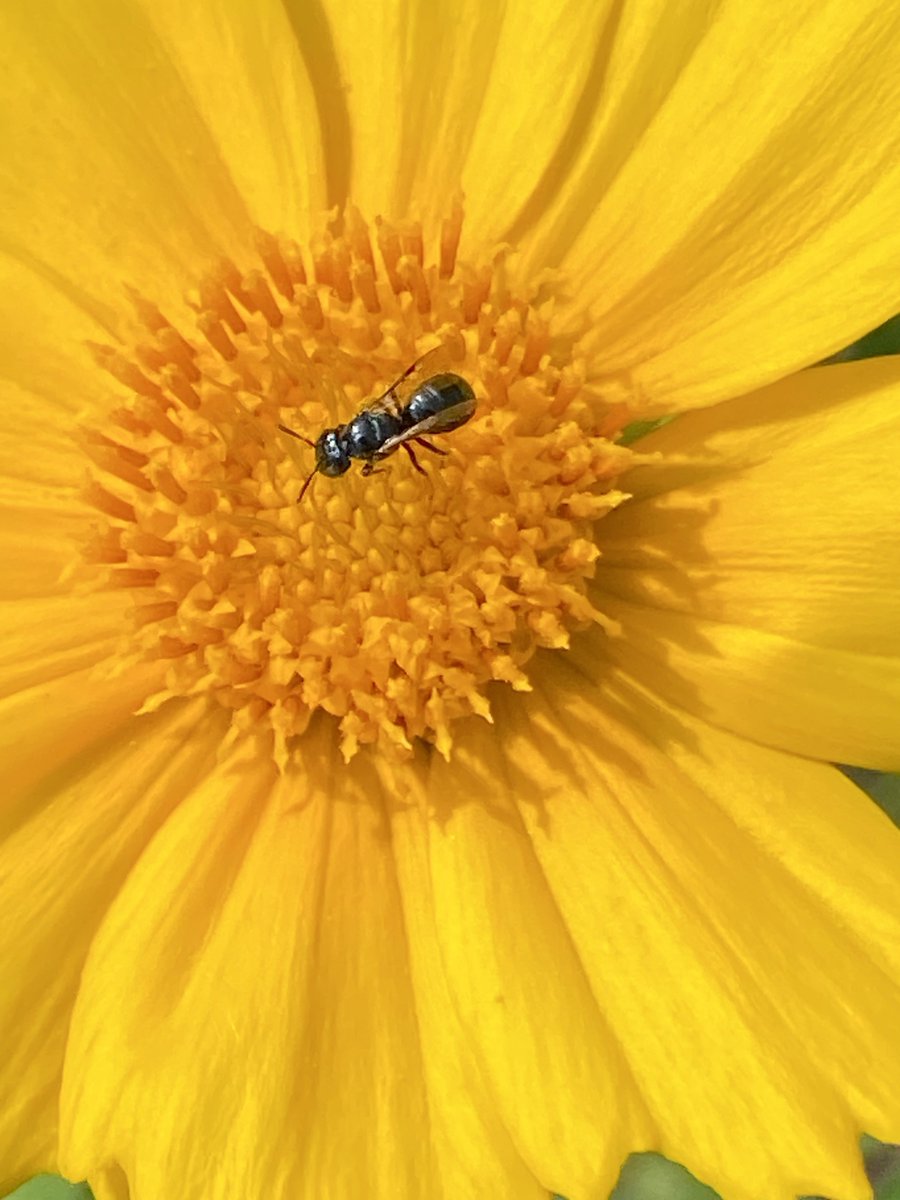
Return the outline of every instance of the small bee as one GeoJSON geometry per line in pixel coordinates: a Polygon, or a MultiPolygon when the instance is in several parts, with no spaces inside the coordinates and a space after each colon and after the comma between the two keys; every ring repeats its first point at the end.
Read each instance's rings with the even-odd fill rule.
{"type": "Polygon", "coordinates": [[[448,432],[466,423],[476,410],[476,397],[469,383],[458,375],[441,370],[447,363],[449,356],[446,346],[438,346],[413,363],[383,394],[368,404],[346,424],[323,431],[314,442],[281,423],[277,428],[315,448],[316,464],[300,490],[299,504],[317,473],[333,477],[341,476],[349,469],[353,458],[363,460],[362,474],[367,477],[376,470],[374,464],[389,456],[402,446],[417,471],[425,475],[409,442],[414,442],[439,455],[448,453],[427,441],[424,435],[448,432]]]}

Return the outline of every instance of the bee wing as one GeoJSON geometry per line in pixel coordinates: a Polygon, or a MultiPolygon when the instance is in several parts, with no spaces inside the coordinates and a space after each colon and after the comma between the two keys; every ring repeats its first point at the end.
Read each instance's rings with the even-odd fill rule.
{"type": "Polygon", "coordinates": [[[427,352],[412,364],[385,392],[370,404],[366,408],[390,407],[392,397],[395,404],[402,406],[426,380],[449,369],[453,365],[454,355],[450,345],[442,344],[427,352]]]}
{"type": "Polygon", "coordinates": [[[456,428],[470,418],[475,406],[473,400],[464,400],[459,403],[432,415],[413,426],[386,440],[375,457],[384,457],[391,453],[404,443],[425,436],[430,433],[437,433],[456,428]]]}
{"type": "Polygon", "coordinates": [[[394,398],[391,389],[390,389],[381,396],[369,403],[363,406],[361,412],[367,412],[376,416],[379,413],[386,412],[395,418],[399,418],[401,414],[401,410],[394,398]]]}

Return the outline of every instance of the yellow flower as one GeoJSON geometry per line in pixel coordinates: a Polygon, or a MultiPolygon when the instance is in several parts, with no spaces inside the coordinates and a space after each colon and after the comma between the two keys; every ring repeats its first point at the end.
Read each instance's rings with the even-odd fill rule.
{"type": "Polygon", "coordinates": [[[607,1196],[629,1151],[658,1148],[733,1199],[867,1195],[856,1138],[899,1133],[897,831],[828,762],[897,769],[900,366],[892,359],[801,371],[899,309],[900,5],[863,0],[481,4],[291,2],[29,4],[14,0],[0,14],[4,67],[2,375],[3,696],[1,1169],[7,1186],[42,1168],[89,1180],[99,1198],[239,1200],[607,1196]],[[277,425],[310,437],[347,419],[437,346],[478,398],[475,414],[413,463],[397,452],[371,477],[318,478],[297,505],[314,453],[277,425]],[[619,436],[630,419],[680,412],[678,419],[628,449],[619,436]]]}

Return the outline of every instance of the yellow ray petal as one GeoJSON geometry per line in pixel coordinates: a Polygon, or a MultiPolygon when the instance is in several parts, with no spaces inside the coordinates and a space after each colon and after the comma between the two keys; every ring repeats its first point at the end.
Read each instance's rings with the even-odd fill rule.
{"type": "MultiPolygon", "coordinates": [[[[421,794],[400,778],[395,786],[394,841],[409,926],[413,976],[424,995],[433,993],[419,1013],[424,1045],[439,1045],[440,1062],[448,1062],[457,1077],[469,1071],[467,1088],[486,1093],[486,1107],[497,1112],[499,1128],[493,1136],[510,1141],[545,1189],[575,1197],[608,1197],[629,1150],[653,1146],[655,1137],[600,995],[591,987],[514,803],[513,783],[501,741],[492,732],[462,741],[449,764],[435,758],[421,794]],[[448,1000],[441,1005],[431,982],[435,979],[448,1000]]],[[[510,1185],[500,1194],[519,1195],[510,1185]]]]}
{"type": "Polygon", "coordinates": [[[897,5],[807,0],[788,8],[726,0],[701,6],[643,0],[624,6],[606,70],[602,97],[582,159],[574,166],[527,249],[530,267],[563,261],[579,286],[579,296],[593,307],[598,389],[665,407],[692,407],[739,394],[823,357],[895,313],[900,299],[895,265],[900,248],[894,201],[900,182],[900,80],[895,61],[900,15],[897,5]]]}
{"type": "Polygon", "coordinates": [[[610,612],[623,619],[625,637],[609,650],[667,696],[749,737],[803,753],[883,767],[898,766],[896,717],[900,680],[900,494],[892,483],[900,451],[900,361],[885,358],[818,369],[714,409],[687,415],[643,441],[640,446],[664,453],[663,465],[634,471],[625,484],[637,497],[603,522],[603,564],[597,576],[600,608],[610,596],[610,612]]]}
{"type": "Polygon", "coordinates": [[[5,781],[0,860],[0,956],[4,965],[4,985],[0,992],[0,1085],[6,1098],[0,1117],[0,1188],[5,1192],[33,1172],[58,1169],[56,1142],[59,1094],[66,1035],[80,975],[92,937],[139,854],[204,767],[215,747],[197,726],[203,706],[179,704],[141,723],[141,739],[134,740],[135,725],[110,737],[102,736],[62,781],[57,774],[49,783],[27,793],[14,793],[5,781]]]}
{"type": "MultiPolygon", "coordinates": [[[[603,87],[607,58],[621,6],[608,0],[597,3],[569,0],[554,5],[515,0],[507,6],[489,61],[490,69],[479,91],[462,75],[458,92],[447,95],[448,114],[443,121],[452,121],[452,107],[476,112],[476,122],[466,152],[462,176],[467,218],[463,233],[463,247],[469,239],[481,248],[507,240],[516,246],[523,243],[565,181],[592,131],[603,87]]],[[[464,63],[471,57],[462,44],[458,51],[464,63]]],[[[428,185],[427,176],[419,180],[417,190],[428,185]]]]}
{"type": "MultiPolygon", "coordinates": [[[[8,381],[0,384],[0,403],[3,413],[0,441],[0,560],[6,565],[0,576],[0,599],[30,603],[33,599],[73,595],[73,582],[66,574],[82,561],[81,552],[98,517],[78,493],[86,483],[86,459],[74,436],[77,419],[75,406],[85,404],[90,395],[97,405],[104,403],[97,379],[92,379],[94,393],[77,391],[82,376],[91,378],[90,372],[77,362],[77,354],[61,353],[42,378],[33,381],[47,388],[42,394],[8,381]]],[[[123,597],[103,593],[94,598],[95,615],[108,611],[110,632],[122,632],[123,597]]],[[[26,375],[28,361],[40,356],[23,355],[18,365],[14,357],[9,358],[9,373],[26,375]]],[[[68,307],[58,292],[61,310],[68,307]]]]}
{"type": "Polygon", "coordinates": [[[885,1138],[900,1128],[896,1083],[900,1052],[892,1031],[900,995],[895,972],[900,933],[895,880],[900,831],[835,769],[759,747],[686,717],[612,671],[599,688],[558,656],[548,656],[524,721],[520,700],[503,695],[496,715],[503,732],[508,782],[573,945],[660,1132],[657,1147],[733,1200],[782,1200],[809,1192],[861,1199],[869,1195],[859,1160],[857,1138],[864,1127],[885,1138]]]}
{"type": "MultiPolygon", "coordinates": [[[[443,940],[439,935],[432,888],[429,821],[420,811],[401,804],[393,812],[393,836],[402,896],[421,1041],[426,1050],[423,1063],[431,1105],[432,1139],[443,1157],[446,1196],[491,1194],[546,1199],[548,1183],[562,1177],[559,1159],[567,1157],[568,1149],[542,1165],[519,1137],[518,1121],[497,1100],[495,1088],[485,1080],[484,1059],[478,1045],[480,1038],[471,1019],[468,998],[460,1009],[458,990],[447,982],[443,940]]],[[[489,1007],[505,1013],[505,998],[494,994],[489,1007]]],[[[547,1095],[549,1076],[541,1077],[535,1095],[547,1095]]],[[[540,1006],[544,980],[530,998],[540,1006]]],[[[580,1079],[573,1086],[582,1097],[586,1091],[580,1079]]],[[[556,1038],[549,1036],[546,1044],[556,1049],[556,1038]]],[[[545,1060],[542,1065],[552,1075],[553,1065],[545,1060]]],[[[592,1157],[589,1149],[582,1157],[592,1157]]]]}
{"type": "Polygon", "coordinates": [[[68,571],[78,563],[79,549],[97,516],[75,494],[85,467],[71,435],[72,414],[66,406],[78,398],[59,387],[59,400],[4,386],[6,434],[0,452],[0,554],[10,565],[0,584],[2,627],[0,634],[0,699],[3,759],[10,785],[26,786],[53,773],[90,748],[100,738],[127,723],[149,694],[159,688],[163,672],[159,664],[131,669],[116,675],[121,638],[130,626],[133,601],[124,591],[82,592],[68,571]]]}
{"type": "Polygon", "coordinates": [[[3,363],[2,395],[4,436],[0,442],[0,472],[18,474],[35,459],[34,444],[46,439],[65,440],[71,458],[71,425],[78,416],[88,411],[109,411],[112,380],[98,369],[86,343],[108,341],[121,315],[105,304],[94,306],[84,291],[68,292],[61,279],[48,279],[36,268],[0,251],[0,351],[3,363]]]}
{"type": "MultiPolygon", "coordinates": [[[[481,154],[483,181],[476,185],[477,165],[474,153],[467,169],[477,209],[497,239],[521,243],[531,269],[559,264],[594,214],[599,200],[628,160],[674,84],[706,34],[712,7],[670,3],[665,0],[630,0],[625,4],[573,3],[565,19],[551,23],[557,10],[546,10],[551,20],[542,43],[533,46],[522,36],[525,53],[522,72],[510,72],[506,82],[507,105],[504,120],[515,134],[491,154],[481,154]],[[532,158],[521,149],[542,136],[550,115],[555,136],[531,168],[542,172],[522,211],[511,209],[509,191],[504,181],[510,158],[532,158]],[[574,107],[556,110],[556,93],[568,94],[573,82],[578,88],[574,107]],[[552,105],[527,125],[532,105],[545,104],[547,95],[554,97],[552,105]],[[542,95],[530,82],[549,70],[542,95]],[[563,115],[566,124],[554,124],[563,115]]],[[[603,263],[578,263],[578,270],[593,277],[593,288],[586,284],[585,293],[594,300],[603,285],[603,263]]]]}
{"type": "Polygon", "coordinates": [[[254,223],[271,230],[306,239],[312,230],[311,214],[316,218],[326,205],[326,161],[335,148],[322,142],[316,96],[288,8],[275,0],[229,5],[214,11],[203,6],[187,7],[176,0],[144,0],[139,4],[160,39],[222,159],[254,223]]]}
{"type": "Polygon", "coordinates": [[[323,16],[316,7],[297,2],[289,5],[301,45],[308,45],[319,66],[311,66],[323,111],[324,134],[349,142],[340,178],[333,183],[331,202],[344,203],[344,187],[366,213],[431,218],[443,216],[459,187],[463,158],[471,140],[503,24],[502,9],[469,0],[449,8],[405,2],[380,6],[347,5],[327,0],[323,16]]]}
{"type": "Polygon", "coordinates": [[[4,199],[0,221],[0,247],[32,266],[93,313],[109,304],[109,295],[120,296],[121,281],[137,282],[161,304],[178,302],[185,283],[184,265],[195,278],[197,263],[214,259],[246,238],[252,216],[166,45],[138,7],[91,0],[75,9],[64,4],[3,6],[0,23],[5,118],[0,141],[0,186],[4,199]]]}
{"type": "Polygon", "coordinates": [[[755,629],[603,598],[604,613],[621,624],[622,637],[611,640],[593,637],[576,648],[577,658],[599,677],[605,661],[618,661],[653,691],[714,723],[761,743],[825,761],[859,764],[883,770],[900,770],[898,718],[900,711],[900,658],[859,654],[816,645],[755,629]]]}
{"type": "Polygon", "coordinates": [[[117,650],[130,605],[119,596],[63,595],[48,597],[33,597],[25,601],[0,601],[0,695],[4,696],[37,687],[64,676],[84,672],[112,658],[117,650]]]}
{"type": "Polygon", "coordinates": [[[96,743],[98,739],[126,726],[146,699],[162,687],[163,671],[157,663],[128,668],[126,673],[109,677],[99,674],[93,665],[52,677],[41,663],[35,669],[38,683],[0,698],[0,753],[4,766],[6,786],[12,790],[32,787],[61,770],[96,743]]]}
{"type": "MultiPolygon", "coordinates": [[[[36,487],[0,479],[0,550],[4,563],[9,564],[7,575],[0,577],[0,598],[27,601],[33,597],[41,598],[71,592],[71,584],[61,580],[61,571],[71,565],[78,550],[78,539],[85,532],[86,506],[73,501],[69,510],[64,512],[63,501],[72,499],[69,489],[45,487],[40,493],[36,487]]],[[[106,605],[106,598],[97,602],[102,607],[106,605]]]]}
{"type": "Polygon", "coordinates": [[[589,4],[574,0],[549,8],[514,0],[504,8],[467,3],[447,10],[404,2],[381,9],[327,3],[327,21],[313,6],[294,4],[288,6],[316,86],[331,154],[335,143],[347,143],[346,159],[331,172],[330,198],[337,204],[350,195],[367,212],[406,215],[432,221],[443,217],[461,184],[468,200],[463,242],[481,251],[502,238],[528,230],[559,183],[586,136],[601,80],[612,3],[589,4]]]}
{"type": "MultiPolygon", "coordinates": [[[[497,1149],[486,1142],[478,1119],[464,1118],[477,1131],[452,1144],[457,1112],[471,1099],[457,1092],[452,1110],[440,1092],[426,1092],[419,1029],[409,973],[406,937],[388,826],[371,771],[340,766],[333,729],[323,722],[303,745],[309,774],[276,781],[270,765],[215,770],[172,818],[129,877],[95,942],[73,1018],[62,1099],[62,1164],[68,1175],[102,1183],[104,1171],[125,1172],[133,1200],[181,1193],[252,1200],[280,1193],[303,1197],[450,1196],[455,1179],[473,1179],[482,1159],[487,1180],[505,1177],[496,1162],[519,1161],[508,1140],[497,1149]]],[[[516,1193],[538,1198],[535,1187],[516,1193]]]]}

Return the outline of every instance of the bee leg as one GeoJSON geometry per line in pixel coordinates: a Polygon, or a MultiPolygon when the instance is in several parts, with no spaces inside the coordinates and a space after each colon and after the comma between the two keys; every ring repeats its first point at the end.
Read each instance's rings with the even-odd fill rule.
{"type": "Polygon", "coordinates": [[[427,474],[421,466],[416,458],[411,446],[405,442],[403,444],[403,449],[407,452],[414,467],[418,473],[425,475],[427,474]]]}
{"type": "Polygon", "coordinates": [[[424,438],[415,438],[416,443],[428,449],[434,453],[443,456],[448,456],[449,452],[435,446],[424,438]]]}
{"type": "Polygon", "coordinates": [[[362,463],[362,469],[360,474],[365,475],[384,475],[384,467],[376,467],[377,458],[373,462],[372,458],[367,458],[366,462],[362,463]]]}

